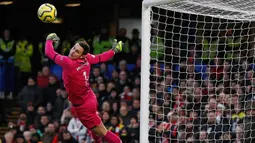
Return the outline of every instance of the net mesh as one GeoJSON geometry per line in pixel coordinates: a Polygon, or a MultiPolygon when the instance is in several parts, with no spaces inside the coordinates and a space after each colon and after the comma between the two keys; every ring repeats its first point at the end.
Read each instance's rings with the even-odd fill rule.
{"type": "Polygon", "coordinates": [[[197,142],[214,143],[226,142],[227,143],[255,143],[255,98],[253,94],[255,92],[254,57],[254,18],[253,12],[255,5],[255,0],[177,0],[165,5],[154,6],[151,10],[151,48],[150,91],[149,142],[154,143],[193,143],[197,142]]]}

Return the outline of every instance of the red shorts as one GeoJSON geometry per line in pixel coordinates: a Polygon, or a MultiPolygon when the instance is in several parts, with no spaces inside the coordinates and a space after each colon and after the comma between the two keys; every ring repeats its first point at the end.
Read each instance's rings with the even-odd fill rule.
{"type": "Polygon", "coordinates": [[[80,105],[74,105],[74,108],[76,112],[77,116],[79,119],[83,124],[86,128],[91,129],[101,124],[102,123],[101,119],[98,114],[97,109],[98,104],[97,99],[92,90],[91,92],[87,93],[86,97],[82,99],[84,99],[84,103],[80,105]]]}

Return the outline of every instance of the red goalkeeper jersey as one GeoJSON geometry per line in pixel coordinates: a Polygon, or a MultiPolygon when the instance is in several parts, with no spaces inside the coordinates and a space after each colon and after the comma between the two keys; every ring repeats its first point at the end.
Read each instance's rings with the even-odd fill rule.
{"type": "Polygon", "coordinates": [[[81,104],[85,101],[82,99],[86,96],[91,96],[87,94],[91,89],[89,82],[90,73],[90,69],[92,64],[96,64],[100,62],[104,62],[110,59],[114,56],[114,51],[110,50],[101,54],[97,55],[87,54],[84,59],[80,59],[74,60],[71,59],[66,56],[61,55],[55,52],[52,44],[53,40],[47,40],[46,43],[45,50],[45,54],[52,60],[57,64],[61,66],[63,70],[62,77],[63,77],[64,85],[67,91],[69,96],[68,97],[72,104],[81,104]]]}

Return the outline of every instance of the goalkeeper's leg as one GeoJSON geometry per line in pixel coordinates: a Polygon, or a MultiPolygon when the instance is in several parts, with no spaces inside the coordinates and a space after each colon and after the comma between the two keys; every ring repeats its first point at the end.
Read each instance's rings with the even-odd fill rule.
{"type": "Polygon", "coordinates": [[[100,140],[100,138],[102,138],[109,143],[122,143],[122,142],[119,137],[114,134],[110,131],[107,130],[103,124],[99,115],[98,116],[97,107],[97,100],[95,94],[94,96],[92,92],[92,96],[88,95],[86,96],[88,97],[84,103],[85,104],[79,105],[75,105],[73,104],[75,111],[79,119],[86,128],[91,129],[93,133],[92,134],[94,139],[98,141],[98,142],[95,143],[101,143],[100,140]],[[86,105],[85,103],[86,101],[86,105]]]}
{"type": "Polygon", "coordinates": [[[106,141],[109,143],[122,143],[121,139],[116,135],[110,131],[107,130],[103,124],[102,122],[101,124],[93,128],[92,131],[96,133],[96,136],[100,136],[101,137],[106,141]]]}
{"type": "Polygon", "coordinates": [[[97,134],[93,131],[91,131],[92,136],[94,140],[94,143],[102,143],[102,137],[95,135],[97,134]]]}

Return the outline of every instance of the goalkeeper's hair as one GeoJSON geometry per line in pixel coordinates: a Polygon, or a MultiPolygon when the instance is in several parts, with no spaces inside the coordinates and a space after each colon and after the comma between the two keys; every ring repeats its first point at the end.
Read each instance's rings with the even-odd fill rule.
{"type": "Polygon", "coordinates": [[[88,43],[87,43],[85,39],[77,42],[84,50],[83,53],[83,55],[87,55],[85,54],[89,53],[90,49],[90,47],[88,43]]]}

